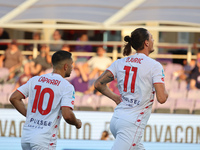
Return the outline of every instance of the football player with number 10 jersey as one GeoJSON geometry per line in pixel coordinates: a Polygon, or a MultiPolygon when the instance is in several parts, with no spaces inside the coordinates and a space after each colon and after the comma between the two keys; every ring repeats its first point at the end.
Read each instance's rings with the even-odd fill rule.
{"type": "Polygon", "coordinates": [[[51,73],[33,77],[28,82],[17,89],[10,97],[10,101],[13,105],[20,113],[26,117],[26,121],[24,125],[23,130],[21,141],[22,149],[25,150],[52,150],[56,149],[56,145],[58,130],[60,123],[62,115],[66,122],[72,125],[76,126],[77,129],[81,128],[82,124],[80,120],[76,118],[73,112],[75,95],[74,87],[63,77],[69,77],[72,70],[72,65],[73,61],[69,52],[60,50],[53,54],[52,59],[53,68],[53,72],[51,73]],[[28,97],[28,105],[27,110],[24,105],[22,99],[28,97]]]}

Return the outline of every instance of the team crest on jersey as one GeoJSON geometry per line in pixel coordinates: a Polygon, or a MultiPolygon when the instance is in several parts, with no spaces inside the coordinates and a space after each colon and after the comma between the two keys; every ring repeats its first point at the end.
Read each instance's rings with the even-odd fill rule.
{"type": "Polygon", "coordinates": [[[73,91],[73,93],[72,98],[75,99],[75,91],[73,91]]]}

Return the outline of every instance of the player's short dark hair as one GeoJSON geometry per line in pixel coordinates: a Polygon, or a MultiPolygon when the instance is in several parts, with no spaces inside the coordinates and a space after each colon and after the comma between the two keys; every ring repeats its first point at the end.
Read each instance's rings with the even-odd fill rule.
{"type": "Polygon", "coordinates": [[[57,66],[60,62],[68,59],[73,59],[71,58],[72,54],[71,53],[67,51],[60,50],[56,52],[52,55],[52,62],[53,66],[57,66]]]}
{"type": "Polygon", "coordinates": [[[149,40],[149,35],[147,29],[143,28],[139,28],[135,29],[131,34],[131,38],[130,36],[125,36],[124,39],[127,43],[128,42],[125,46],[123,53],[124,56],[126,56],[130,55],[131,51],[131,47],[135,49],[136,51],[138,50],[142,50],[144,48],[144,44],[145,40],[149,40]]]}

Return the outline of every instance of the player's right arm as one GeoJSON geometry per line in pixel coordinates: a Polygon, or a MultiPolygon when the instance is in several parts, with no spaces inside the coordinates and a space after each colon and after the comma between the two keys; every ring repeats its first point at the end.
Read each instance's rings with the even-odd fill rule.
{"type": "Polygon", "coordinates": [[[24,100],[24,95],[18,91],[17,90],[11,95],[10,99],[9,99],[12,104],[22,115],[26,117],[27,110],[22,100],[23,98],[24,100]]]}
{"type": "Polygon", "coordinates": [[[108,66],[108,69],[101,74],[99,78],[95,81],[94,85],[95,89],[102,93],[104,95],[111,99],[118,105],[120,102],[121,104],[121,96],[116,94],[110,90],[108,86],[106,85],[110,82],[113,81],[116,77],[117,72],[117,68],[119,65],[117,63],[118,59],[117,61],[113,62],[109,68],[108,66]]]}
{"type": "Polygon", "coordinates": [[[61,107],[62,113],[62,115],[64,119],[67,123],[71,125],[75,125],[77,129],[81,128],[82,124],[81,120],[76,118],[71,108],[69,107],[61,107]]]}
{"type": "Polygon", "coordinates": [[[27,110],[22,100],[23,99],[24,99],[29,96],[29,83],[31,79],[25,84],[24,84],[17,89],[11,96],[10,99],[9,99],[12,104],[22,115],[26,117],[27,110]]]}
{"type": "Polygon", "coordinates": [[[121,97],[110,90],[108,86],[107,87],[107,83],[108,83],[114,80],[114,76],[113,75],[110,71],[107,70],[103,73],[102,73],[100,77],[95,81],[94,85],[95,89],[102,93],[104,95],[108,97],[114,101],[117,105],[121,102],[121,97]]]}

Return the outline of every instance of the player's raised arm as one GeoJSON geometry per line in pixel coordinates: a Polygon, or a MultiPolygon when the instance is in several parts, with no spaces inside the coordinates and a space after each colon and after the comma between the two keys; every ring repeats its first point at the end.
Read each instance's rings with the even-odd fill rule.
{"type": "Polygon", "coordinates": [[[95,81],[94,85],[95,89],[102,93],[104,95],[110,98],[114,101],[115,101],[116,104],[118,104],[122,101],[121,100],[120,96],[116,94],[109,89],[107,85],[107,83],[112,82],[110,81],[114,80],[114,78],[111,72],[107,70],[95,81]]]}

